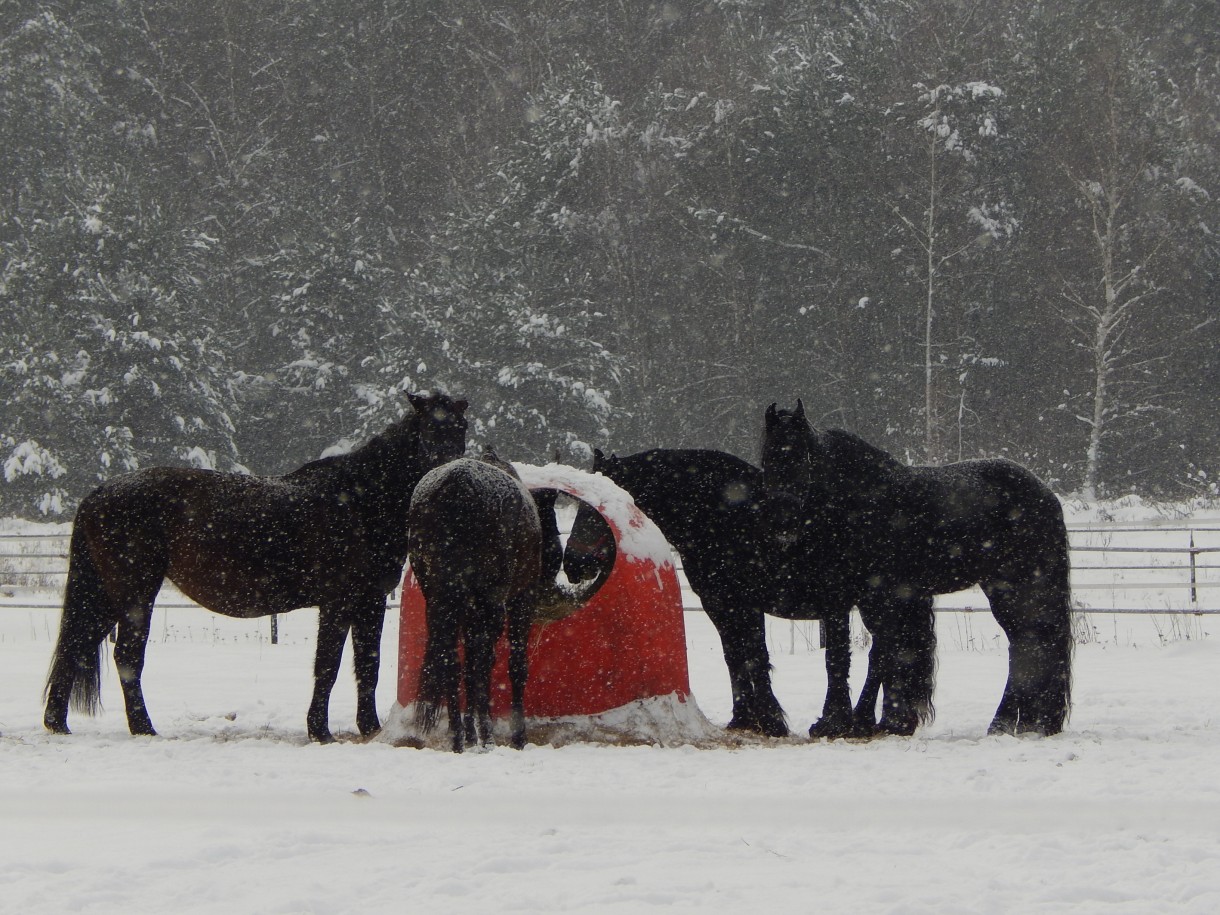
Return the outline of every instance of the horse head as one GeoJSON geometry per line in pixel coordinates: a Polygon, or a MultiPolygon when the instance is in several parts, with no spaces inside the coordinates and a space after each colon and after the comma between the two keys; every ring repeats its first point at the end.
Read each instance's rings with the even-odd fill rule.
{"type": "MultiPolygon", "coordinates": [[[[606,519],[591,506],[581,500],[563,553],[563,571],[570,582],[596,581],[597,585],[607,576],[614,563],[616,548],[613,534],[606,519]]],[[[606,456],[600,449],[594,449],[593,473],[600,473],[612,480],[620,461],[615,455],[606,456]]]]}
{"type": "Polygon", "coordinates": [[[434,467],[462,456],[465,452],[467,425],[465,414],[469,402],[464,399],[454,399],[440,391],[427,394],[408,394],[408,399],[415,411],[411,423],[417,434],[417,454],[426,467],[434,467]]]}
{"type": "Polygon", "coordinates": [[[783,545],[791,545],[799,537],[806,520],[806,503],[814,480],[816,436],[806,417],[802,401],[798,398],[795,410],[778,409],[774,402],[766,409],[761,459],[763,473],[764,497],[763,506],[766,523],[772,536],[783,545]]]}

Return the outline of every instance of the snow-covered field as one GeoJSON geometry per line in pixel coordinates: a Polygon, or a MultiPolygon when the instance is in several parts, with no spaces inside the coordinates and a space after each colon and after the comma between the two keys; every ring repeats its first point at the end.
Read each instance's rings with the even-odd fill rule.
{"type": "MultiPolygon", "coordinates": [[[[1095,615],[1092,641],[1077,650],[1075,710],[1066,733],[1047,739],[985,736],[1007,670],[1002,638],[988,614],[942,614],[937,721],[914,738],[870,742],[746,741],[720,747],[571,745],[457,755],[354,740],[354,691],[346,669],[332,697],[332,726],[347,739],[326,747],[308,744],[303,721],[311,684],[314,613],[304,609],[281,619],[281,645],[269,644],[266,622],[235,622],[195,609],[158,611],[143,683],[159,738],[129,737],[113,668],[105,671],[105,713],[96,719],[72,715],[73,736],[53,737],[42,730],[40,694],[58,615],[54,611],[0,609],[0,912],[319,913],[680,910],[794,912],[1220,912],[1220,635],[1216,616],[1169,627],[1164,617],[1095,615]]],[[[809,646],[808,629],[770,624],[777,692],[798,733],[817,715],[825,683],[821,652],[809,646]]],[[[708,720],[722,726],[732,704],[716,635],[701,613],[686,616],[693,693],[708,720]]],[[[387,620],[380,706],[384,718],[393,704],[397,622],[387,620]]]]}
{"type": "MultiPolygon", "coordinates": [[[[1125,617],[1099,626],[1109,640],[1080,646],[1075,709],[1068,732],[1051,740],[985,736],[1005,675],[1005,659],[986,615],[943,614],[938,720],[917,737],[866,743],[759,742],[730,749],[575,745],[461,755],[347,740],[328,747],[307,744],[303,723],[310,687],[313,613],[302,610],[282,620],[282,645],[268,644],[264,624],[234,623],[201,611],[173,610],[157,621],[144,682],[159,738],[129,737],[113,670],[106,672],[106,712],[96,720],[74,716],[72,737],[52,737],[40,727],[40,694],[54,620],[44,611],[8,611],[0,620],[0,908],[13,913],[112,912],[330,913],[685,909],[702,911],[953,912],[1217,912],[1220,902],[1220,638],[1163,643],[1146,617],[1125,617]]],[[[773,625],[777,691],[798,728],[815,718],[824,683],[820,657],[781,623],[773,625]]],[[[687,614],[693,691],[708,718],[722,725],[731,710],[727,680],[714,632],[700,614],[687,614]]],[[[331,701],[335,730],[352,734],[355,701],[347,672],[331,701]]],[[[380,691],[383,716],[393,703],[392,663],[380,691]]],[[[385,649],[393,657],[396,627],[390,620],[385,649]]]]}

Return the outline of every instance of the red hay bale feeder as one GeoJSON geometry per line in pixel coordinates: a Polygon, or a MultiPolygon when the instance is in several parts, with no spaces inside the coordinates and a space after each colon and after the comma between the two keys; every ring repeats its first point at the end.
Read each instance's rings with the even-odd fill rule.
{"type": "MultiPolygon", "coordinates": [[[[690,694],[681,593],[669,547],[658,529],[634,504],[630,496],[606,478],[556,464],[540,467],[516,464],[523,481],[530,489],[557,489],[590,504],[609,522],[617,545],[616,561],[606,581],[582,609],[561,621],[536,625],[530,635],[528,680],[525,699],[526,716],[533,718],[596,715],[644,699],[674,695],[683,703],[690,694]]],[[[416,697],[426,638],[425,608],[422,593],[408,568],[402,591],[397,700],[400,707],[408,709],[416,697]]],[[[510,703],[506,641],[502,636],[493,673],[492,713],[499,718],[508,714],[510,703]]]]}

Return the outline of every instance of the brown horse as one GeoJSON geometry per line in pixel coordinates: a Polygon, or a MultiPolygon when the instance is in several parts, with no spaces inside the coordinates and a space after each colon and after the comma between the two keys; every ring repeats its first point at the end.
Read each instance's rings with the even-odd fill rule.
{"type": "Polygon", "coordinates": [[[546,527],[555,537],[544,564],[543,527],[535,501],[513,468],[489,452],[481,461],[463,457],[433,470],[422,479],[412,498],[410,510],[410,560],[425,601],[427,639],[420,679],[417,718],[422,733],[430,732],[438,721],[440,704],[446,704],[453,751],[462,752],[465,743],[488,745],[490,741],[490,690],[495,647],[507,619],[512,700],[511,744],[519,749],[525,745],[524,693],[527,671],[527,639],[542,592],[554,586],[544,578],[558,569],[558,532],[553,522],[546,527]],[[466,705],[464,720],[460,704],[460,684],[463,665],[466,705]],[[464,649],[464,665],[458,651],[459,641],[464,649]]]}
{"type": "Polygon", "coordinates": [[[229,617],[254,618],[314,605],[320,608],[312,700],[306,720],[311,739],[329,742],[328,705],[348,631],[352,631],[358,701],[357,726],[366,737],[380,728],[375,699],[386,594],[399,582],[407,551],[406,514],[413,489],[428,470],[462,454],[465,448],[467,402],[438,394],[408,396],[414,411],[354,452],[312,462],[282,477],[259,477],[182,468],[149,468],[111,480],[90,493],[79,506],[71,540],[68,577],[59,635],[46,685],[44,725],[55,733],[68,733],[68,707],[91,714],[100,706],[100,652],[105,636],[117,625],[114,653],[131,734],[154,735],[140,684],[154,600],[165,578],[202,606],[229,617]]]}

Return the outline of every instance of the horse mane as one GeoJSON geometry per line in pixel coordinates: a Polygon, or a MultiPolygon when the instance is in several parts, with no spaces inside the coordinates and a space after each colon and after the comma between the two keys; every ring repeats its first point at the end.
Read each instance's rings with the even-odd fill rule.
{"type": "Polygon", "coordinates": [[[329,455],[310,461],[283,475],[282,479],[289,482],[298,483],[325,481],[342,489],[358,467],[378,462],[388,457],[396,461],[403,459],[402,444],[405,440],[409,452],[405,456],[412,461],[418,454],[418,438],[411,433],[418,429],[421,417],[415,412],[406,415],[356,448],[346,453],[329,455]]]}
{"type": "Polygon", "coordinates": [[[415,433],[420,429],[421,417],[418,412],[410,412],[370,439],[364,444],[345,455],[337,456],[341,459],[346,458],[351,463],[362,463],[368,460],[380,458],[391,451],[397,459],[401,456],[402,444],[405,441],[409,447],[412,459],[418,454],[418,437],[415,433]]]}
{"type": "Polygon", "coordinates": [[[855,476],[859,473],[871,475],[878,474],[888,474],[905,466],[888,452],[874,445],[857,435],[842,429],[828,429],[816,434],[824,451],[826,451],[835,465],[846,470],[854,471],[849,475],[855,476]]]}

